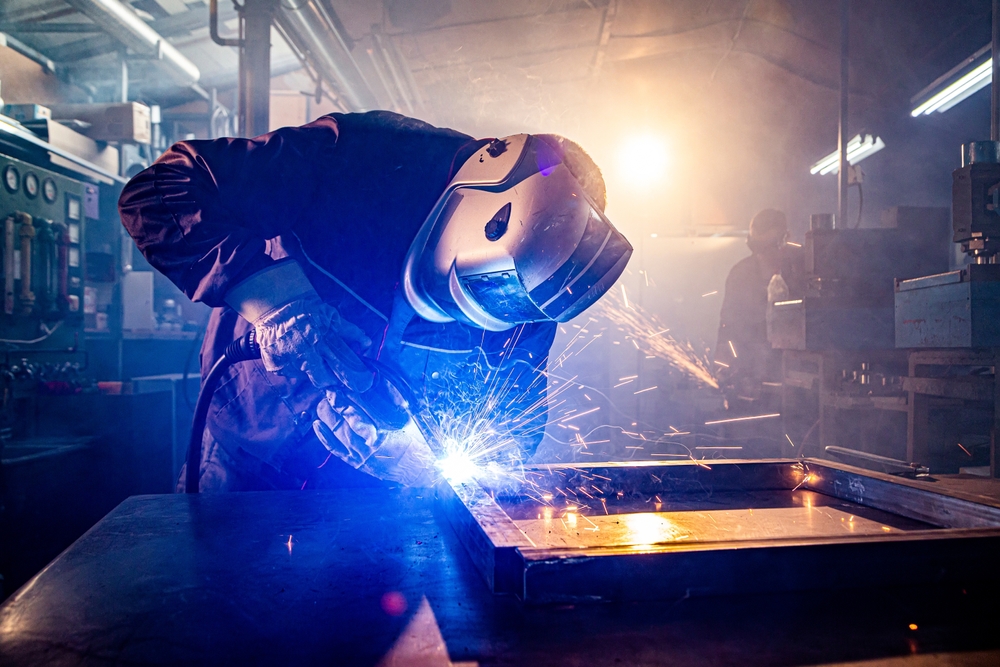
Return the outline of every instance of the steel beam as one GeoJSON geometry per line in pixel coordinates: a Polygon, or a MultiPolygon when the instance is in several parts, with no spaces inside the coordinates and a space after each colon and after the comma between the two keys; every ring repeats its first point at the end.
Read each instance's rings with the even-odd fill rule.
{"type": "Polygon", "coordinates": [[[242,12],[243,26],[243,46],[241,50],[241,81],[240,134],[249,137],[259,136],[269,131],[271,27],[278,4],[277,0],[246,0],[242,12]]]}
{"type": "Polygon", "coordinates": [[[847,144],[849,139],[848,130],[849,90],[849,0],[841,0],[840,7],[840,97],[839,124],[839,162],[838,185],[838,209],[836,225],[843,228],[847,227],[848,199],[848,173],[847,144]]]}

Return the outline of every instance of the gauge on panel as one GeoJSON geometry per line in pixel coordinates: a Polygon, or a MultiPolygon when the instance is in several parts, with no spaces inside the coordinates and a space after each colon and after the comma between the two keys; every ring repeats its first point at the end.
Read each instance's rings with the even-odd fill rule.
{"type": "Polygon", "coordinates": [[[34,173],[28,172],[24,177],[24,188],[26,195],[30,198],[36,198],[39,190],[39,183],[38,178],[34,173]]]}
{"type": "Polygon", "coordinates": [[[58,192],[56,184],[52,178],[46,178],[42,184],[42,193],[46,202],[53,203],[56,201],[58,192]]]}
{"type": "Polygon", "coordinates": [[[20,176],[18,170],[12,165],[8,165],[3,171],[3,180],[5,188],[11,193],[17,192],[20,186],[20,176]]]}

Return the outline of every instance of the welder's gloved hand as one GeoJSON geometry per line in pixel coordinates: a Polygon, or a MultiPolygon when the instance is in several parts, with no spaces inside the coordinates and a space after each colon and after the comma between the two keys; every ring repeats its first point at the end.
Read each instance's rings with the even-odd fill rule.
{"type": "Polygon", "coordinates": [[[322,301],[296,262],[287,260],[257,273],[230,289],[224,300],[254,325],[266,370],[286,375],[302,372],[319,388],[340,385],[362,394],[371,389],[375,376],[359,357],[359,352],[370,346],[371,342],[361,329],[342,318],[336,309],[322,301]]]}
{"type": "Polygon", "coordinates": [[[436,460],[427,443],[411,418],[397,428],[378,427],[367,411],[351,400],[343,392],[327,391],[327,397],[317,405],[317,419],[313,424],[316,435],[329,451],[353,467],[384,480],[394,481],[409,486],[431,486],[437,475],[436,460]]]}

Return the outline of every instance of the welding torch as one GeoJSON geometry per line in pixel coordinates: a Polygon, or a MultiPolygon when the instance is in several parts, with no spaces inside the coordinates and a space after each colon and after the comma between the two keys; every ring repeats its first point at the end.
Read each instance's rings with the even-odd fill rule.
{"type": "MultiPolygon", "coordinates": [[[[204,431],[213,395],[226,371],[234,364],[261,358],[261,350],[256,338],[255,329],[230,343],[206,376],[196,403],[188,448],[185,478],[185,493],[198,493],[204,431]]],[[[374,372],[380,374],[404,398],[404,408],[436,457],[440,459],[443,453],[435,434],[440,432],[431,416],[418,409],[419,404],[405,379],[398,373],[378,360],[362,357],[362,361],[374,372]]]]}

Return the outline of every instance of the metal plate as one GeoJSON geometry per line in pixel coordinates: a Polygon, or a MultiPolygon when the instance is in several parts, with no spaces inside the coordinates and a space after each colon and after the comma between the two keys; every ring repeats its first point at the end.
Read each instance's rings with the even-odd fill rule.
{"type": "Polygon", "coordinates": [[[476,481],[443,485],[438,494],[465,547],[495,593],[512,593],[529,603],[652,598],[700,593],[720,594],[851,586],[907,584],[917,581],[981,581],[998,577],[985,563],[1000,555],[1000,508],[980,499],[937,491],[931,482],[911,481],[818,460],[775,460],[714,463],[638,462],[528,468],[520,479],[488,484],[476,481]]]}

